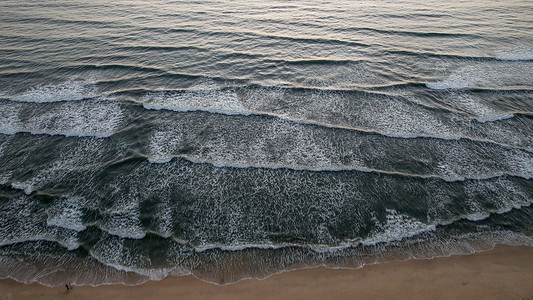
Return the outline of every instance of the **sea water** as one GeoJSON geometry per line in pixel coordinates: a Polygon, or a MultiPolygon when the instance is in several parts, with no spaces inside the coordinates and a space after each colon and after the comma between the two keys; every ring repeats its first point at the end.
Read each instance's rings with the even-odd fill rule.
{"type": "Polygon", "coordinates": [[[191,274],[214,283],[230,283],[245,278],[261,278],[287,270],[313,267],[354,268],[395,259],[428,258],[488,250],[496,244],[533,246],[533,71],[533,2],[525,1],[416,2],[412,1],[168,1],[0,1],[0,254],[0,277],[49,285],[133,283],[191,274]]]}

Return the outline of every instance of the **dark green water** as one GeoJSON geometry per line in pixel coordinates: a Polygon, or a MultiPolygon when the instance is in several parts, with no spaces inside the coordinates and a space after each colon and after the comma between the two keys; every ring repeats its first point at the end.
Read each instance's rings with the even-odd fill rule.
{"type": "Polygon", "coordinates": [[[398,258],[426,258],[487,250],[498,244],[533,246],[533,63],[533,1],[472,1],[455,3],[394,1],[273,1],[160,1],[2,1],[0,19],[0,277],[50,285],[122,283],[135,284],[151,279],[192,274],[210,282],[227,283],[250,277],[261,278],[286,270],[319,266],[354,268],[398,258]]]}

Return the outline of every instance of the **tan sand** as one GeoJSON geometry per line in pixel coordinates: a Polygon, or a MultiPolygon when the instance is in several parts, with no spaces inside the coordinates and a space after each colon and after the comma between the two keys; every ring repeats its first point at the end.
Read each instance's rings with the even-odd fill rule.
{"type": "Polygon", "coordinates": [[[0,299],[157,299],[161,300],[168,299],[533,299],[533,248],[498,246],[493,250],[472,255],[462,255],[430,260],[412,260],[371,265],[357,270],[336,270],[320,268],[287,272],[272,276],[264,280],[249,279],[233,284],[222,286],[206,283],[191,276],[185,277],[173,277],[157,282],[150,282],[137,286],[112,285],[99,287],[75,286],[67,292],[65,287],[51,288],[36,284],[26,285],[7,280],[0,280],[0,299]]]}

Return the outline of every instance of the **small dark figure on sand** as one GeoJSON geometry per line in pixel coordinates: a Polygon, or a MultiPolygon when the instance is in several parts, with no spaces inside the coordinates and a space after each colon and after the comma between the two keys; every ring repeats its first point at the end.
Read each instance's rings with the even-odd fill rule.
{"type": "Polygon", "coordinates": [[[67,283],[66,285],[65,283],[65,286],[68,292],[71,288],[72,289],[71,283],[67,283]]]}

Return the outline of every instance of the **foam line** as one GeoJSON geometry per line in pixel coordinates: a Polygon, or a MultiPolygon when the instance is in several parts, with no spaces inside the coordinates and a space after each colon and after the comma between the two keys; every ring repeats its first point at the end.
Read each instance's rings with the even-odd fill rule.
{"type": "Polygon", "coordinates": [[[170,247],[166,248],[167,252],[161,251],[159,259],[166,260],[170,264],[159,266],[153,261],[150,256],[155,254],[150,251],[142,251],[140,248],[130,247],[135,245],[137,241],[129,241],[124,238],[115,236],[105,235],[90,251],[91,256],[104,265],[109,266],[121,271],[133,272],[140,275],[145,276],[153,280],[160,280],[170,275],[182,276],[189,275],[190,271],[184,268],[178,263],[192,254],[190,250],[184,249],[187,247],[178,244],[169,240],[170,247]]]}
{"type": "Polygon", "coordinates": [[[496,89],[502,89],[519,86],[532,86],[533,72],[530,63],[522,63],[518,64],[509,62],[505,63],[480,63],[474,65],[466,66],[453,71],[445,80],[425,84],[429,88],[438,90],[447,89],[453,90],[458,89],[483,88],[496,89]]]}
{"type": "Polygon", "coordinates": [[[481,221],[493,214],[503,214],[515,209],[519,209],[525,206],[530,206],[533,200],[526,190],[507,177],[501,177],[484,181],[472,180],[465,181],[462,188],[463,200],[459,203],[453,201],[447,191],[435,182],[428,182],[426,188],[429,192],[428,211],[428,221],[432,224],[436,224],[447,225],[462,219],[467,219],[473,221],[481,221]]]}
{"type": "Polygon", "coordinates": [[[249,115],[250,113],[244,107],[235,93],[231,91],[224,91],[220,90],[213,80],[203,79],[196,82],[196,84],[184,93],[175,93],[171,94],[159,93],[148,93],[142,98],[143,106],[147,109],[153,109],[157,110],[164,109],[182,112],[195,111],[204,111],[232,115],[249,115]]]}
{"type": "MultiPolygon", "coordinates": [[[[45,248],[38,242],[27,245],[28,251],[13,251],[6,253],[4,248],[0,259],[0,263],[3,267],[0,271],[0,278],[9,278],[27,284],[37,282],[46,286],[63,286],[65,282],[70,282],[74,285],[89,285],[94,286],[120,283],[130,285],[138,285],[150,279],[161,279],[167,276],[184,276],[193,275],[202,280],[217,284],[228,284],[247,278],[262,279],[286,271],[322,266],[330,268],[360,268],[366,265],[386,262],[400,258],[411,259],[429,259],[454,255],[467,254],[489,250],[498,244],[513,246],[533,246],[533,240],[530,236],[509,231],[494,231],[458,236],[448,239],[434,238],[422,243],[416,240],[405,245],[370,245],[363,248],[347,248],[339,251],[323,252],[314,255],[306,251],[292,248],[279,251],[279,259],[273,259],[272,256],[258,251],[253,252],[253,261],[247,268],[256,272],[242,272],[242,252],[222,256],[218,253],[212,254],[199,254],[209,261],[215,260],[225,271],[218,268],[212,268],[207,273],[204,265],[182,265],[174,262],[172,267],[125,263],[128,255],[133,253],[123,248],[110,245],[101,245],[99,250],[121,250],[121,252],[107,251],[98,251],[107,255],[113,254],[123,257],[119,259],[107,258],[96,259],[92,257],[81,259],[72,255],[54,256],[47,253],[45,248]],[[372,254],[372,260],[364,259],[372,254]],[[65,267],[57,269],[58,265],[65,267]],[[39,254],[35,255],[36,248],[39,254]],[[240,269],[236,270],[237,265],[240,269]]],[[[167,257],[179,257],[183,260],[185,256],[178,251],[170,250],[167,257]]],[[[203,262],[200,257],[197,262],[203,262]]],[[[99,256],[95,250],[94,255],[99,256]]],[[[147,260],[139,260],[140,263],[147,260]]]]}
{"type": "MultiPolygon", "coordinates": [[[[469,175],[459,175],[456,173],[444,170],[435,174],[423,174],[409,173],[397,171],[391,171],[380,169],[360,167],[355,166],[351,167],[320,167],[300,165],[296,166],[288,164],[257,164],[226,162],[224,163],[218,160],[200,159],[183,154],[177,155],[169,155],[164,159],[155,159],[147,157],[148,162],[156,164],[163,164],[170,163],[173,158],[181,158],[197,164],[209,164],[218,168],[233,168],[246,169],[250,168],[257,169],[284,169],[300,171],[323,172],[338,172],[353,171],[367,173],[374,173],[386,175],[397,175],[405,177],[409,177],[423,179],[437,179],[449,182],[456,182],[468,180],[484,180],[507,176],[518,177],[526,179],[533,179],[532,171],[528,168],[525,173],[517,173],[496,171],[491,174],[469,175]]],[[[440,165],[439,168],[443,169],[450,168],[447,165],[440,165]]]]}
{"type": "Polygon", "coordinates": [[[78,251],[65,251],[56,246],[55,244],[44,241],[36,241],[34,242],[28,242],[6,247],[0,248],[0,265],[2,265],[0,272],[0,278],[4,279],[9,278],[27,284],[38,282],[43,285],[52,287],[55,286],[64,286],[65,282],[69,282],[73,285],[90,285],[94,286],[104,284],[112,284],[121,283],[130,285],[141,284],[149,279],[136,273],[119,271],[114,268],[103,265],[99,263],[93,258],[89,256],[80,256],[78,251]]]}
{"type": "Polygon", "coordinates": [[[27,104],[8,101],[0,101],[0,133],[7,134],[14,134],[20,132],[26,132],[34,134],[45,134],[52,135],[108,137],[115,133],[123,122],[124,116],[122,109],[119,103],[111,101],[91,100],[86,101],[66,102],[56,103],[48,105],[27,106],[27,104]]]}
{"type": "Polygon", "coordinates": [[[59,84],[44,85],[31,88],[20,95],[11,97],[8,98],[13,101],[26,102],[45,103],[63,101],[73,101],[87,99],[96,97],[96,80],[92,75],[82,80],[71,79],[59,84]]]}
{"type": "MultiPolygon", "coordinates": [[[[276,88],[250,88],[237,92],[219,89],[212,81],[208,81],[209,91],[198,91],[186,92],[167,92],[147,93],[142,100],[143,107],[147,109],[162,109],[181,112],[203,111],[218,114],[250,116],[267,116],[300,124],[316,125],[322,127],[356,131],[396,138],[435,138],[447,140],[465,139],[478,142],[488,142],[512,148],[517,148],[533,151],[533,146],[526,142],[527,137],[521,137],[519,132],[510,132],[506,135],[492,134],[478,123],[490,123],[515,117],[512,113],[499,111],[465,93],[449,93],[446,100],[455,110],[443,106],[442,109],[449,109],[445,116],[427,107],[403,101],[392,97],[373,95],[376,99],[365,96],[357,100],[358,105],[354,106],[354,102],[348,94],[323,91],[306,91],[302,94],[290,94],[286,89],[276,88]],[[522,139],[520,143],[511,143],[510,139],[522,139]],[[468,115],[475,115],[476,121],[472,120],[468,115]],[[206,92],[208,96],[197,96],[206,92]],[[221,108],[226,105],[232,109],[221,108]]],[[[167,162],[169,157],[154,157],[150,158],[154,162],[167,162]]],[[[501,122],[493,126],[494,130],[507,126],[501,122]]],[[[207,81],[203,80],[199,85],[207,81]]]]}
{"type": "Polygon", "coordinates": [[[514,61],[528,61],[533,60],[533,47],[529,47],[525,45],[521,44],[523,45],[516,45],[515,47],[511,48],[503,49],[496,52],[496,58],[501,60],[514,61]]]}
{"type": "Polygon", "coordinates": [[[335,132],[334,138],[330,136],[329,130],[269,119],[258,120],[252,125],[229,121],[219,125],[216,131],[198,129],[198,124],[185,120],[170,120],[160,127],[153,133],[147,148],[147,159],[153,163],[169,163],[172,158],[183,158],[195,163],[208,163],[218,167],[288,169],[312,171],[357,171],[422,178],[436,178],[448,181],[461,181],[467,179],[484,179],[506,175],[521,177],[528,179],[533,178],[533,153],[488,144],[480,144],[463,141],[418,140],[412,141],[389,139],[380,136],[355,134],[349,131],[335,132]],[[406,168],[398,161],[403,160],[423,161],[416,170],[406,168]],[[485,157],[487,151],[491,152],[492,160],[485,157]],[[403,149],[400,154],[397,149],[403,149]]]}

